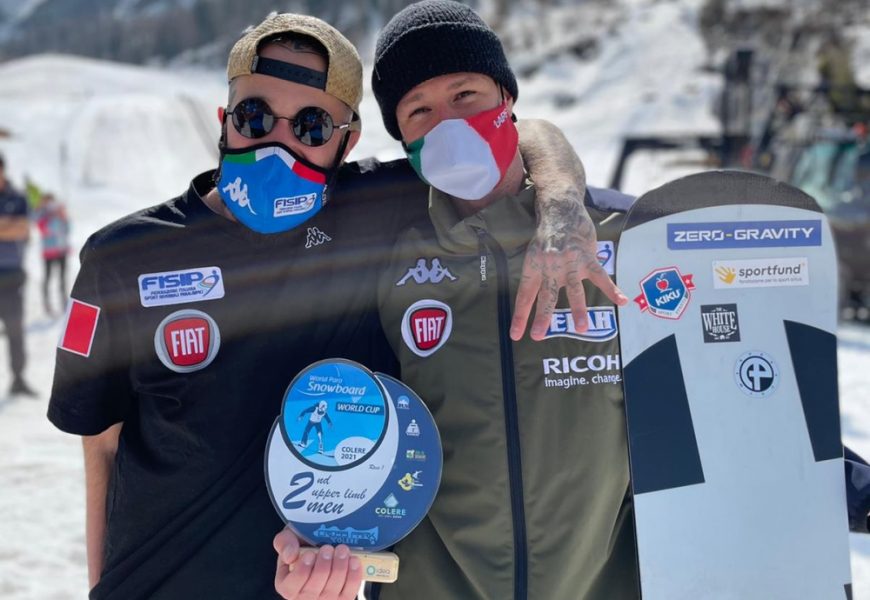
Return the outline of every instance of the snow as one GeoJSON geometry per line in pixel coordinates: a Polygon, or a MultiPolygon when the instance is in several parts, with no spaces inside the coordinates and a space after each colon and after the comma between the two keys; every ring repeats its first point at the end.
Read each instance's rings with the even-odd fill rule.
{"type": "MultiPolygon", "coordinates": [[[[217,107],[226,101],[223,72],[170,72],[49,54],[0,64],[0,127],[13,135],[0,141],[11,179],[20,185],[26,175],[66,200],[72,219],[74,245],[79,248],[89,233],[114,219],[182,192],[193,175],[216,164],[217,107]]],[[[561,126],[586,163],[590,184],[607,185],[624,135],[658,133],[715,133],[718,127],[710,108],[720,86],[716,78],[699,70],[707,58],[694,23],[703,0],[671,2],[628,1],[618,22],[609,7],[593,25],[600,42],[594,58],[585,62],[574,56],[545,61],[545,66],[521,82],[516,112],[522,117],[543,117],[561,126]]],[[[37,400],[5,396],[9,380],[6,342],[0,342],[0,546],[0,597],[13,600],[80,598],[86,588],[82,462],[79,438],[59,433],[44,419],[61,323],[43,315],[38,283],[42,268],[36,243],[29,245],[26,263],[31,279],[26,290],[27,377],[40,393],[37,400]]],[[[870,329],[845,323],[839,332],[843,441],[862,454],[870,457],[870,329]]],[[[679,175],[705,168],[695,152],[642,155],[631,162],[625,190],[638,194],[679,175]]],[[[361,113],[365,132],[351,159],[374,155],[384,160],[401,156],[401,148],[384,130],[369,88],[369,70],[361,113]]],[[[870,536],[851,536],[855,598],[870,595],[870,536]]],[[[77,271],[77,256],[71,257],[70,271],[77,271]]]]}

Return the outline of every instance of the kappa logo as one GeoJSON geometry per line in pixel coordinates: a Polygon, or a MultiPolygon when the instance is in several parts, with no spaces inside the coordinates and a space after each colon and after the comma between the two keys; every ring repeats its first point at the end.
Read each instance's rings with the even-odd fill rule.
{"type": "Polygon", "coordinates": [[[231,201],[237,203],[242,208],[247,208],[251,214],[256,215],[256,213],[251,206],[250,200],[248,196],[248,186],[242,182],[241,177],[237,177],[234,181],[227,184],[222,190],[224,193],[229,193],[231,201]]]}
{"type": "Polygon", "coordinates": [[[634,299],[640,308],[641,312],[649,311],[654,316],[667,319],[679,319],[686,308],[691,297],[690,291],[695,289],[692,274],[682,275],[677,267],[668,267],[654,270],[640,281],[641,294],[634,299]]]}
{"type": "Polygon", "coordinates": [[[143,307],[150,307],[219,299],[224,297],[225,293],[220,267],[211,266],[183,270],[141,274],[138,278],[140,301],[143,307]]]}
{"type": "Polygon", "coordinates": [[[442,266],[439,258],[433,258],[431,261],[431,266],[428,266],[425,258],[419,258],[415,266],[410,268],[406,274],[394,285],[399,286],[403,286],[411,279],[418,284],[430,283],[437,284],[441,283],[445,278],[452,282],[457,280],[457,277],[452,274],[448,268],[442,266]]]}
{"type": "Polygon", "coordinates": [[[405,343],[412,352],[421,357],[428,357],[442,347],[449,338],[452,330],[452,312],[449,306],[436,300],[425,299],[416,302],[407,309],[403,317],[401,326],[402,336],[405,343]]]}
{"type": "Polygon", "coordinates": [[[576,331],[576,326],[570,309],[555,309],[551,317],[551,323],[544,338],[565,337],[594,342],[602,342],[615,338],[618,332],[615,310],[611,307],[587,307],[587,318],[588,326],[587,331],[580,333],[576,331]]]}
{"type": "Polygon", "coordinates": [[[333,239],[316,227],[307,227],[307,234],[305,246],[306,249],[331,241],[333,239]]]}
{"type": "Polygon", "coordinates": [[[614,266],[615,262],[614,258],[615,254],[615,244],[611,241],[599,241],[597,244],[597,258],[599,263],[608,275],[614,275],[615,271],[614,266]]]}
{"type": "Polygon", "coordinates": [[[180,373],[187,373],[203,369],[209,365],[217,355],[220,345],[220,335],[216,322],[206,313],[195,310],[181,310],[170,314],[158,325],[154,339],[156,353],[163,364],[171,370],[180,373]]]}

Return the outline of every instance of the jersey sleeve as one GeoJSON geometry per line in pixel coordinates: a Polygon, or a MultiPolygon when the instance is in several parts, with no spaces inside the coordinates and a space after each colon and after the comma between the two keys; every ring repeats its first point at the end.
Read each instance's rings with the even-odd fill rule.
{"type": "Polygon", "coordinates": [[[74,285],[68,305],[66,320],[56,352],[56,366],[48,412],[48,419],[62,431],[82,435],[96,435],[115,423],[124,421],[132,411],[134,394],[130,382],[130,348],[129,337],[130,301],[105,256],[107,252],[99,251],[90,240],[81,253],[81,268],[74,285]]]}

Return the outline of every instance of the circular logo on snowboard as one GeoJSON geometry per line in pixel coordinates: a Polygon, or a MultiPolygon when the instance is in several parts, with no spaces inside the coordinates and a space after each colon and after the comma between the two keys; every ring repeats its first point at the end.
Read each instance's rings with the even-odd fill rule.
{"type": "Polygon", "coordinates": [[[765,397],[770,395],[776,390],[779,380],[779,370],[772,357],[762,352],[750,351],[740,356],[737,360],[735,367],[735,381],[742,391],[748,395],[755,397],[765,397]]]}
{"type": "Polygon", "coordinates": [[[265,470],[267,485],[273,504],[282,518],[301,538],[314,545],[343,543],[356,548],[374,551],[391,546],[413,529],[428,512],[440,482],[442,458],[440,439],[432,416],[416,394],[395,378],[371,372],[357,363],[341,359],[317,362],[298,374],[285,392],[279,416],[272,429],[266,451],[265,470]]]}

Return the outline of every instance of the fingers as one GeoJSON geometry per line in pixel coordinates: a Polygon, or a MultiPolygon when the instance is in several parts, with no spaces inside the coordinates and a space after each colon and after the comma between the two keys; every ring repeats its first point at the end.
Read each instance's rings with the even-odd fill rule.
{"type": "Polygon", "coordinates": [[[283,561],[281,556],[279,555],[276,571],[275,586],[276,591],[284,598],[288,600],[294,600],[300,597],[300,593],[309,579],[315,562],[315,552],[304,552],[301,557],[293,563],[289,565],[283,561]]]}
{"type": "Polygon", "coordinates": [[[535,251],[530,247],[524,260],[523,273],[517,293],[513,318],[510,329],[510,336],[513,341],[519,341],[524,334],[532,307],[538,294],[543,276],[541,265],[535,256],[535,251]]]}
{"type": "Polygon", "coordinates": [[[629,299],[616,285],[604,269],[599,266],[597,269],[592,269],[588,276],[589,281],[591,282],[607,296],[612,302],[618,306],[622,306],[628,303],[629,299]]]}
{"type": "Polygon", "coordinates": [[[344,544],[336,546],[332,563],[331,571],[323,588],[323,593],[329,597],[338,597],[344,588],[349,567],[350,553],[348,547],[344,544]]]}
{"type": "Polygon", "coordinates": [[[339,600],[355,600],[363,581],[363,571],[360,559],[354,556],[350,556],[348,564],[348,569],[347,578],[341,594],[339,596],[339,600]]]}
{"type": "Polygon", "coordinates": [[[285,528],[274,537],[273,542],[273,547],[286,564],[289,564],[296,560],[300,544],[298,538],[292,530],[285,528]]]}
{"type": "Polygon", "coordinates": [[[582,333],[588,331],[588,321],[586,299],[585,291],[580,277],[576,273],[569,275],[569,281],[566,287],[566,293],[571,310],[575,331],[582,333]]]}
{"type": "Polygon", "coordinates": [[[306,599],[310,598],[313,599],[320,598],[331,572],[335,549],[329,545],[324,545],[316,552],[303,552],[302,562],[309,558],[314,562],[306,583],[303,586],[300,593],[301,597],[306,599]]]}
{"type": "Polygon", "coordinates": [[[535,316],[530,333],[531,338],[536,341],[543,340],[551,323],[552,315],[558,300],[559,283],[554,279],[547,277],[542,285],[538,294],[535,316]]]}

